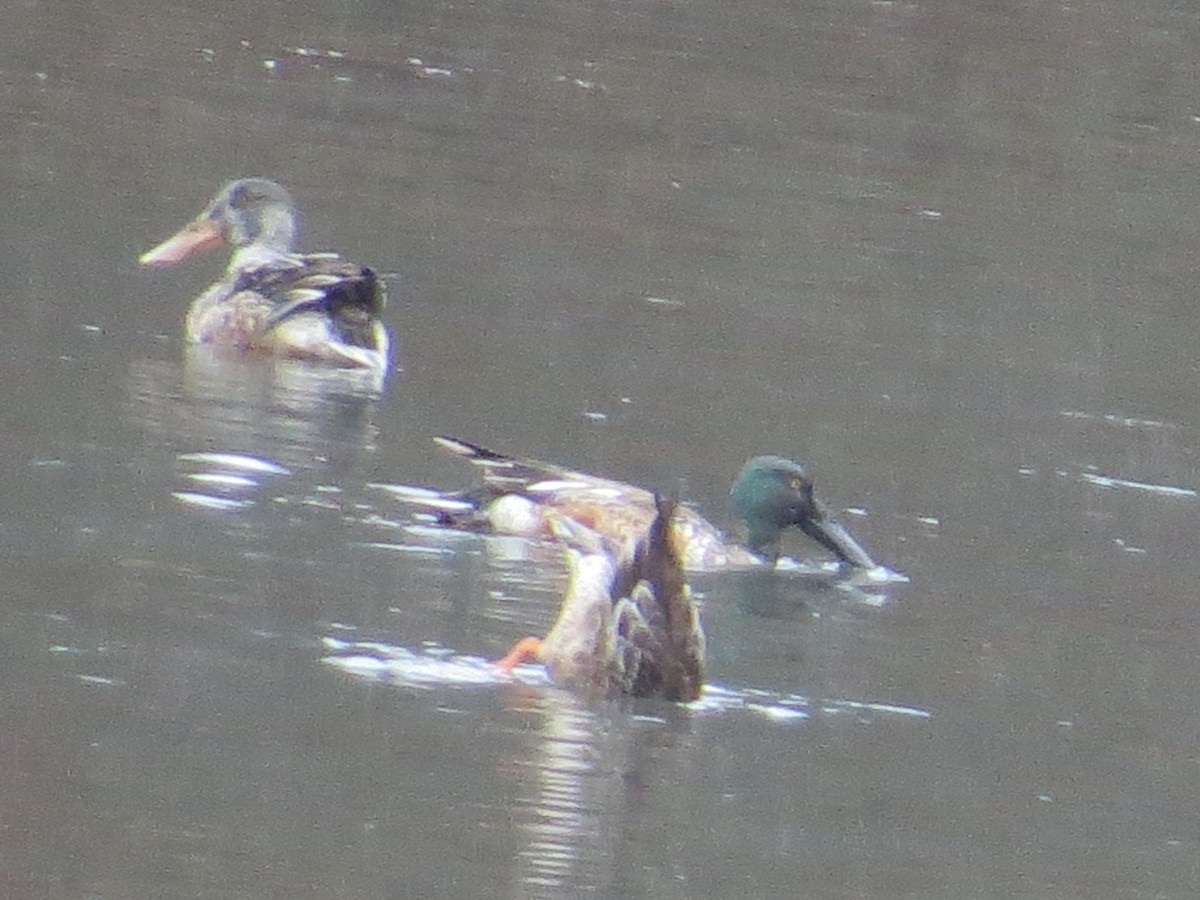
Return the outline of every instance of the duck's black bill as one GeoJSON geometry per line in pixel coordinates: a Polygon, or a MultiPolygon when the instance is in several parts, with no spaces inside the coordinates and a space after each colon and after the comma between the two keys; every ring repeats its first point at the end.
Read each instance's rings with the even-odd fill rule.
{"type": "Polygon", "coordinates": [[[876,568],[877,564],[867,552],[840,523],[827,518],[821,520],[809,519],[800,525],[801,530],[814,540],[833,553],[842,561],[851,566],[867,569],[876,568]]]}

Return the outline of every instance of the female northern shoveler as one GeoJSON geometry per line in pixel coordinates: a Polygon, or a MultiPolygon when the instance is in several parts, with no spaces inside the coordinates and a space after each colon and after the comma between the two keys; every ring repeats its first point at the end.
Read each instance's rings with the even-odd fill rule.
{"type": "MultiPolygon", "coordinates": [[[[480,487],[453,495],[450,502],[431,503],[445,522],[468,527],[475,526],[506,534],[553,536],[549,523],[563,515],[618,543],[646,532],[656,515],[655,494],[644,489],[534,460],[508,457],[456,438],[440,437],[435,441],[484,470],[480,487]]],[[[731,490],[732,505],[749,529],[746,547],[729,543],[717,528],[692,509],[680,505],[672,520],[672,542],[684,568],[693,572],[774,564],[778,558],[783,530],[794,525],[851,568],[876,569],[876,563],[843,526],[833,519],[814,495],[812,482],[802,464],[778,456],[759,456],[746,461],[731,490]]]]}
{"type": "Polygon", "coordinates": [[[315,360],[338,366],[385,371],[388,365],[389,336],[379,317],[386,301],[385,288],[371,269],[346,263],[333,253],[299,254],[290,251],[296,229],[296,210],[288,192],[275,182],[255,177],[232,181],[221,190],[200,215],[176,234],[139,257],[143,266],[166,267],[195,253],[229,243],[235,248],[224,276],[193,302],[186,318],[187,340],[261,349],[283,356],[315,360]]]}
{"type": "Polygon", "coordinates": [[[705,638],[679,558],[669,538],[677,505],[672,501],[652,498],[656,510],[647,530],[618,544],[564,516],[553,516],[547,521],[564,544],[569,580],[561,611],[545,638],[526,637],[497,665],[508,672],[527,659],[542,661],[555,681],[566,687],[613,696],[621,694],[689,702],[699,697],[703,686],[705,638]]]}

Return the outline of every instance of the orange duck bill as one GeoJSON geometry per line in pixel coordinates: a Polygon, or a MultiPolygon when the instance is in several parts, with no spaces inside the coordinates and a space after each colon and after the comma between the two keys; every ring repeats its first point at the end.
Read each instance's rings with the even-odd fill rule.
{"type": "Polygon", "coordinates": [[[195,220],[166,240],[145,253],[139,259],[140,265],[151,267],[165,267],[173,265],[196,253],[213,249],[222,245],[225,241],[225,233],[218,223],[206,217],[202,217],[195,220]]]}

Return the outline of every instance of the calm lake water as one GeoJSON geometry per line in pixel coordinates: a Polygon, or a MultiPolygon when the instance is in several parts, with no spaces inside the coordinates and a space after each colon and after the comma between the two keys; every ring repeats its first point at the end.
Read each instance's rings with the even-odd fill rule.
{"type": "Polygon", "coordinates": [[[841,898],[1193,898],[1200,890],[1200,605],[1196,248],[1200,237],[1200,11],[1180,3],[814,2],[204,3],[29,1],[0,14],[2,254],[0,617],[0,893],[6,898],[794,897],[841,898]],[[697,578],[710,645],[710,692],[698,706],[580,703],[530,670],[516,683],[496,679],[485,662],[552,620],[563,582],[554,549],[417,527],[386,484],[465,485],[472,474],[429,441],[442,433],[681,493],[726,528],[728,483],[746,456],[770,452],[808,460],[821,494],[871,553],[911,581],[854,591],[783,573],[697,578]],[[135,258],[188,219],[227,178],[263,174],[287,184],[302,205],[304,249],[335,249],[387,275],[398,368],[380,396],[336,374],[262,360],[221,360],[182,345],[182,314],[224,260],[146,273],[135,258]]]}

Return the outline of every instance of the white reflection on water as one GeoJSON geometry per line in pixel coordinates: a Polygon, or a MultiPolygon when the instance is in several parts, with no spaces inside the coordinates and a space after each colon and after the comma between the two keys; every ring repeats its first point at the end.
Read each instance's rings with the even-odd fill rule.
{"type": "Polygon", "coordinates": [[[1080,476],[1080,480],[1100,487],[1133,489],[1159,495],[1184,498],[1195,498],[1198,494],[1197,490],[1191,488],[1151,483],[1088,472],[1082,472],[1080,476]]]}
{"type": "Polygon", "coordinates": [[[172,498],[185,505],[211,510],[228,511],[250,508],[256,501],[250,496],[260,487],[260,479],[267,476],[283,476],[292,474],[289,469],[265,457],[233,452],[198,452],[178,454],[177,461],[186,466],[199,465],[204,471],[184,473],[184,477],[195,485],[206,490],[183,490],[172,492],[172,498]]]}
{"type": "Polygon", "coordinates": [[[481,657],[460,655],[430,643],[417,650],[369,641],[347,641],[327,636],[323,641],[326,653],[321,661],[356,677],[414,688],[463,687],[503,683],[510,680],[497,672],[489,661],[481,657]]]}
{"type": "Polygon", "coordinates": [[[172,493],[172,497],[185,505],[206,509],[221,511],[244,509],[255,505],[253,500],[240,500],[215,496],[198,492],[178,491],[172,493]]]}
{"type": "Polygon", "coordinates": [[[920,719],[932,719],[932,712],[924,708],[895,703],[863,700],[813,698],[796,694],[783,694],[768,690],[747,688],[736,689],[710,683],[705,685],[703,696],[691,706],[701,712],[724,713],[743,709],[758,714],[770,720],[783,722],[810,718],[816,715],[833,715],[852,713],[864,718],[872,714],[896,715],[920,719]]]}
{"type": "MultiPolygon", "coordinates": [[[[543,666],[527,664],[518,666],[511,677],[496,670],[491,661],[478,656],[464,655],[430,642],[417,650],[374,641],[352,641],[326,636],[322,641],[325,651],[323,662],[357,677],[401,686],[421,688],[446,687],[473,687],[516,683],[537,687],[552,686],[543,666]]],[[[875,715],[894,715],[922,719],[932,718],[932,712],[924,708],[877,700],[815,698],[761,688],[740,688],[707,683],[700,700],[679,706],[699,715],[724,714],[745,711],[772,721],[784,723],[804,720],[816,715],[853,714],[863,718],[875,715]]]]}
{"type": "Polygon", "coordinates": [[[1158,420],[1124,416],[1108,413],[1104,414],[1094,413],[1078,410],[1063,410],[1061,413],[1062,417],[1066,418],[1101,422],[1105,424],[1134,429],[1171,429],[1179,427],[1174,423],[1158,420]]]}
{"type": "Polygon", "coordinates": [[[197,462],[216,468],[237,470],[265,474],[287,475],[291,473],[289,469],[268,459],[248,454],[224,452],[181,453],[177,458],[184,462],[197,462]]]}

